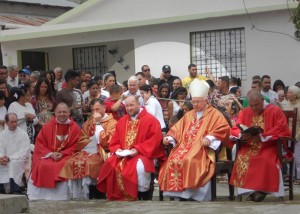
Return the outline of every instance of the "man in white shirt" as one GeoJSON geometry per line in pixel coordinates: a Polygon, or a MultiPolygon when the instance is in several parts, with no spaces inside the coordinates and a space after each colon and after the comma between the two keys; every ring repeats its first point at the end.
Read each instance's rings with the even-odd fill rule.
{"type": "Polygon", "coordinates": [[[18,67],[14,65],[9,65],[7,69],[8,71],[7,84],[11,86],[12,87],[18,87],[19,82],[18,77],[18,67]]]}
{"type": "Polygon", "coordinates": [[[130,78],[129,76],[128,83],[128,90],[123,93],[123,95],[127,97],[132,95],[135,96],[139,97],[140,106],[144,106],[143,99],[140,95],[139,85],[139,81],[137,77],[135,76],[131,76],[130,78]]]}
{"type": "Polygon", "coordinates": [[[264,77],[263,75],[261,79],[262,87],[261,94],[264,96],[268,97],[270,99],[270,103],[277,104],[278,100],[278,95],[275,91],[271,90],[271,79],[269,75],[264,75],[264,77]]]}
{"type": "Polygon", "coordinates": [[[56,67],[54,70],[55,75],[55,79],[54,86],[56,91],[60,91],[58,90],[62,89],[62,85],[64,81],[63,78],[63,71],[61,67],[56,67]]]}
{"type": "Polygon", "coordinates": [[[9,183],[10,187],[10,192],[14,194],[20,194],[21,192],[20,186],[23,186],[22,179],[23,175],[25,171],[25,167],[29,156],[30,148],[30,141],[28,136],[26,132],[21,129],[17,127],[17,117],[15,113],[10,113],[5,116],[6,125],[8,126],[0,134],[0,140],[1,138],[0,147],[0,192],[4,193],[4,185],[9,183]]]}

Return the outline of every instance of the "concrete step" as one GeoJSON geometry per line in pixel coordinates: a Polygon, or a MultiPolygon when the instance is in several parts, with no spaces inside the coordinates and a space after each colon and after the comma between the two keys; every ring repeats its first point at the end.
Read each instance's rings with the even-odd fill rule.
{"type": "Polygon", "coordinates": [[[16,195],[4,194],[0,194],[0,214],[6,214],[25,213],[29,213],[29,205],[27,199],[28,198],[24,195],[16,195]]]}

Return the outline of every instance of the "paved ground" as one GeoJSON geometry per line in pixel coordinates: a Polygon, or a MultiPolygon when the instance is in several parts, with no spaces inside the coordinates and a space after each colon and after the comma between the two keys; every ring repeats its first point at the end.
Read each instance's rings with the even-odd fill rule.
{"type": "Polygon", "coordinates": [[[49,214],[54,213],[79,214],[83,213],[88,214],[101,213],[105,213],[109,214],[114,213],[128,213],[132,214],[134,213],[153,214],[159,213],[163,214],[168,213],[184,213],[188,214],[193,213],[216,213],[229,214],[236,213],[251,214],[260,213],[273,214],[277,213],[284,214],[300,214],[300,186],[295,186],[295,201],[288,201],[286,197],[285,202],[279,202],[278,198],[267,197],[265,201],[261,203],[228,201],[226,196],[227,192],[227,185],[223,184],[218,184],[217,190],[218,196],[218,202],[192,202],[170,201],[167,198],[162,202],[158,200],[158,193],[156,190],[153,201],[121,202],[112,202],[104,200],[74,201],[53,202],[45,201],[29,201],[30,213],[45,213],[49,214]]]}

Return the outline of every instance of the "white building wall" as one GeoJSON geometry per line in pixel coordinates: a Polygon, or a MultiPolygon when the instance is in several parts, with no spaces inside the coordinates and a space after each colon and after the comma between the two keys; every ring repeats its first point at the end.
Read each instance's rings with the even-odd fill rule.
{"type": "MultiPolygon", "coordinates": [[[[180,76],[181,78],[187,75],[187,67],[190,62],[190,53],[189,40],[190,32],[223,29],[241,27],[245,27],[246,40],[247,70],[248,81],[243,83],[244,93],[250,88],[251,78],[254,75],[270,74],[273,82],[277,79],[282,79],[288,86],[300,80],[299,70],[300,66],[300,42],[293,39],[285,35],[272,33],[265,33],[254,30],[247,16],[231,16],[233,17],[220,18],[160,25],[155,25],[147,27],[123,29],[72,35],[38,39],[16,42],[13,43],[7,42],[2,43],[2,49],[4,56],[4,64],[16,63],[17,58],[15,50],[24,49],[31,49],[43,47],[53,47],[84,44],[103,43],[108,43],[113,44],[113,41],[126,40],[134,39],[135,54],[128,48],[124,48],[122,55],[130,54],[128,60],[132,59],[130,68],[130,72],[121,71],[117,64],[112,63],[113,59],[109,64],[118,72],[118,80],[122,81],[126,79],[133,73],[139,71],[143,64],[148,64],[151,68],[152,74],[157,77],[160,75],[162,65],[169,64],[172,68],[172,74],[180,76]]],[[[278,31],[293,35],[294,31],[293,25],[289,21],[289,15],[287,10],[262,14],[252,14],[251,17],[256,27],[265,30],[278,31]]],[[[58,57],[52,57],[51,65],[61,63],[62,58],[58,57]]],[[[127,44],[118,44],[119,48],[127,44]]],[[[72,67],[71,61],[67,63],[72,67]]]]}

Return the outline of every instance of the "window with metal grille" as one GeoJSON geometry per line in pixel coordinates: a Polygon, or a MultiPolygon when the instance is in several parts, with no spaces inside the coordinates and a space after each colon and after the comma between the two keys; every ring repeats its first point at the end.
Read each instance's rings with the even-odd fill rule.
{"type": "Polygon", "coordinates": [[[216,30],[210,31],[193,32],[190,34],[191,48],[191,62],[197,65],[198,71],[201,74],[205,75],[205,68],[208,67],[215,78],[226,75],[232,77],[239,77],[243,80],[245,80],[247,76],[246,69],[246,55],[245,32],[245,28],[235,28],[233,29],[216,30]]]}
{"type": "Polygon", "coordinates": [[[73,64],[74,70],[78,70],[89,71],[93,73],[93,75],[98,75],[102,76],[107,70],[107,50],[106,46],[88,46],[90,47],[85,47],[73,48],[73,64]]]}

